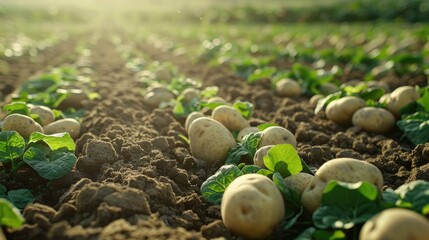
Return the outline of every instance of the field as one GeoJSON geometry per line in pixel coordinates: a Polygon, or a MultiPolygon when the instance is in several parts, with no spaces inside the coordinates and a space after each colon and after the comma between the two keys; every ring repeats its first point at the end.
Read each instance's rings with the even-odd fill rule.
{"type": "Polygon", "coordinates": [[[429,5],[423,0],[404,1],[332,0],[317,4],[312,0],[170,1],[166,0],[86,1],[22,1],[2,0],[0,4],[0,217],[0,239],[248,239],[363,239],[361,229],[373,216],[390,208],[404,208],[419,213],[421,227],[417,235],[429,233],[429,92],[429,5]],[[244,198],[240,214],[247,215],[247,223],[262,219],[243,232],[226,223],[222,196],[229,184],[240,175],[257,174],[267,176],[280,194],[285,212],[266,234],[252,233],[254,229],[273,218],[277,209],[264,200],[264,210],[257,209],[258,196],[252,194],[244,198]],[[304,171],[319,178],[328,186],[315,209],[306,205],[300,191],[282,179],[304,171]],[[263,159],[262,166],[255,163],[253,159],[264,138],[264,130],[275,127],[287,130],[291,135],[265,145],[275,145],[263,159]],[[188,127],[188,116],[196,112],[210,116],[223,123],[213,129],[196,129],[198,120],[188,127]],[[67,124],[49,128],[41,111],[33,110],[35,104],[52,108],[52,121],[69,120],[67,124]],[[334,168],[322,175],[321,167],[335,158],[353,158],[353,164],[334,168]],[[217,108],[229,105],[238,115],[237,120],[214,116],[217,108]],[[359,107],[352,104],[334,110],[330,103],[352,97],[359,107]],[[237,136],[244,127],[255,127],[241,141],[237,136]],[[359,120],[357,114],[364,106],[384,112],[362,112],[359,120]],[[403,98],[394,90],[403,88],[410,94],[403,98]],[[283,88],[279,87],[285,78],[293,81],[283,88]],[[17,115],[27,115],[24,119],[6,120],[17,115]]]}

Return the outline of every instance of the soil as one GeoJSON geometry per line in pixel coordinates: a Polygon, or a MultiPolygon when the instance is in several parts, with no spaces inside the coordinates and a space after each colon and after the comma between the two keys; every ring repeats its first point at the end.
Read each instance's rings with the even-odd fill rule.
{"type": "MultiPolygon", "coordinates": [[[[63,178],[48,184],[34,174],[28,179],[31,169],[24,169],[24,177],[9,181],[0,178],[0,182],[16,188],[25,186],[42,192],[35,203],[28,205],[23,214],[27,222],[21,229],[4,231],[8,239],[211,239],[215,238],[238,239],[227,230],[221,221],[220,208],[204,201],[199,190],[201,184],[217,169],[193,157],[189,147],[179,135],[186,135],[183,118],[175,118],[171,108],[154,109],[144,104],[141,89],[135,80],[135,73],[125,67],[126,62],[117,51],[105,51],[116,47],[106,36],[100,36],[96,44],[90,46],[94,82],[98,83],[95,89],[102,99],[86,102],[82,133],[76,142],[78,161],[75,169],[63,178]],[[49,186],[41,191],[40,186],[49,186]]],[[[274,122],[294,132],[298,142],[298,153],[308,164],[317,168],[328,160],[339,157],[352,157],[375,164],[382,171],[385,181],[385,187],[395,188],[404,183],[419,179],[429,180],[429,144],[414,146],[402,139],[398,129],[387,135],[370,134],[356,127],[340,126],[328,120],[323,112],[315,115],[307,97],[296,99],[282,98],[275,95],[266,80],[250,85],[226,67],[210,67],[205,63],[159,50],[147,43],[141,43],[137,49],[149,55],[151,61],[169,61],[176,65],[183,75],[202,80],[204,86],[217,85],[220,90],[218,95],[230,102],[238,100],[251,101],[256,108],[250,121],[252,126],[267,122],[274,122]]],[[[399,79],[392,86],[409,84],[399,79]]],[[[64,47],[58,47],[53,52],[62,53],[64,47]]]]}

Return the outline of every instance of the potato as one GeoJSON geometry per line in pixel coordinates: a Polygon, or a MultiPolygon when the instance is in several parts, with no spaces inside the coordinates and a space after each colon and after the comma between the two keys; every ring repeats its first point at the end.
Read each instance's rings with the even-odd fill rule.
{"type": "Polygon", "coordinates": [[[237,178],[227,187],[222,198],[221,207],[221,214],[224,225],[232,232],[248,239],[262,239],[268,237],[279,223],[283,220],[285,213],[284,203],[282,195],[278,189],[270,179],[262,175],[256,174],[246,174],[237,178]]]}
{"type": "Polygon", "coordinates": [[[365,107],[356,111],[353,115],[352,122],[354,126],[357,126],[369,132],[376,133],[386,133],[393,129],[396,125],[396,121],[394,115],[386,109],[373,107],[365,107]]]}
{"type": "Polygon", "coordinates": [[[400,110],[407,105],[412,102],[417,100],[420,97],[418,92],[415,87],[409,86],[403,86],[394,90],[390,95],[386,102],[387,104],[387,109],[392,112],[395,116],[397,118],[401,117],[400,116],[400,110]]]}
{"type": "Polygon", "coordinates": [[[359,109],[364,107],[366,103],[365,102],[364,100],[358,97],[352,96],[347,96],[342,98],[334,100],[328,104],[325,111],[326,113],[327,118],[333,121],[338,124],[345,125],[349,125],[351,122],[353,114],[359,109]]]}
{"type": "Polygon", "coordinates": [[[212,118],[216,120],[222,124],[231,131],[240,131],[245,128],[250,127],[250,125],[247,121],[241,114],[238,110],[230,106],[223,105],[215,108],[212,113],[212,118]]]}
{"type": "Polygon", "coordinates": [[[188,132],[190,124],[195,120],[198,118],[206,116],[203,113],[199,112],[193,112],[187,116],[185,123],[185,128],[186,132],[188,132]]]}
{"type": "Polygon", "coordinates": [[[311,213],[315,211],[320,205],[323,191],[329,181],[334,180],[351,183],[355,183],[361,181],[366,181],[372,183],[381,190],[383,183],[383,177],[381,171],[375,166],[364,161],[351,158],[337,158],[326,162],[318,169],[310,183],[303,192],[301,197],[301,201],[306,210],[311,213]]]}
{"type": "Polygon", "coordinates": [[[45,134],[51,134],[67,132],[70,134],[73,139],[77,139],[80,133],[80,124],[77,120],[70,118],[66,118],[64,119],[58,120],[51,123],[43,127],[45,134]]]}
{"type": "Polygon", "coordinates": [[[323,95],[327,95],[340,91],[340,88],[336,85],[335,84],[330,82],[327,82],[319,86],[319,90],[323,95]]]}
{"type": "Polygon", "coordinates": [[[314,176],[308,173],[300,172],[300,173],[292,175],[288,177],[284,178],[284,182],[287,187],[294,190],[298,193],[299,196],[301,196],[304,190],[311,181],[312,180],[314,176]]]}
{"type": "Polygon", "coordinates": [[[257,167],[263,168],[265,169],[266,167],[263,160],[264,157],[267,156],[268,152],[274,145],[266,145],[268,146],[264,146],[258,149],[255,154],[253,159],[254,163],[254,165],[259,166],[257,167]]]}
{"type": "Polygon", "coordinates": [[[277,81],[275,85],[275,89],[276,93],[280,96],[285,97],[295,98],[300,96],[302,92],[300,85],[294,80],[287,78],[277,81]]]}
{"type": "Polygon", "coordinates": [[[236,140],[237,138],[237,141],[241,142],[243,137],[251,133],[255,133],[261,131],[256,127],[245,127],[247,128],[243,128],[238,134],[236,140]]]}
{"type": "Polygon", "coordinates": [[[34,105],[29,107],[29,111],[31,114],[35,114],[39,115],[42,126],[44,126],[54,121],[55,120],[55,116],[53,111],[48,107],[44,106],[34,106],[34,105]]]}
{"type": "Polygon", "coordinates": [[[167,102],[171,100],[175,99],[175,95],[167,89],[158,88],[155,90],[153,90],[145,94],[143,98],[144,103],[148,105],[153,108],[157,108],[163,102],[167,102]]]}
{"type": "Polygon", "coordinates": [[[19,133],[22,137],[27,138],[32,134],[30,133],[37,132],[44,133],[42,126],[31,118],[31,117],[24,115],[14,113],[16,114],[11,114],[6,117],[3,121],[2,127],[2,131],[15,131],[19,133]]]}
{"type": "Polygon", "coordinates": [[[161,69],[156,70],[155,75],[156,79],[159,80],[165,81],[167,82],[171,82],[172,78],[172,75],[169,70],[168,70],[164,68],[159,68],[161,69]]]}
{"type": "Polygon", "coordinates": [[[197,100],[200,96],[200,91],[194,88],[186,88],[181,94],[182,97],[183,95],[183,101],[186,103],[190,102],[192,99],[197,98],[197,100]]]}
{"type": "Polygon", "coordinates": [[[316,107],[318,103],[318,101],[324,98],[325,96],[321,94],[315,94],[317,95],[313,95],[310,99],[309,102],[311,106],[316,107]]]}
{"type": "Polygon", "coordinates": [[[224,98],[217,96],[215,97],[213,97],[207,100],[207,103],[218,103],[227,104],[227,102],[224,98]]]}
{"type": "Polygon", "coordinates": [[[380,102],[378,103],[387,103],[388,99],[389,97],[390,99],[390,94],[392,93],[384,93],[386,94],[382,95],[378,101],[380,102]]]}
{"type": "Polygon", "coordinates": [[[68,96],[63,100],[59,106],[59,109],[64,109],[71,108],[80,109],[84,107],[83,104],[84,100],[89,100],[88,95],[81,89],[76,88],[72,89],[58,89],[58,92],[64,92],[68,94],[68,96]]]}
{"type": "Polygon", "coordinates": [[[381,240],[385,239],[392,240],[426,240],[429,236],[429,221],[421,215],[411,210],[399,208],[392,208],[383,211],[374,216],[364,224],[360,232],[359,237],[360,240],[381,240]]]}
{"type": "Polygon", "coordinates": [[[219,122],[211,118],[207,117],[200,117],[191,123],[189,127],[189,138],[191,151],[194,157],[205,161],[209,163],[214,163],[218,161],[224,161],[226,158],[229,150],[237,145],[233,136],[227,128],[219,122]]]}
{"type": "Polygon", "coordinates": [[[271,145],[281,144],[285,144],[287,143],[293,145],[296,149],[297,143],[295,136],[288,130],[282,127],[278,126],[272,126],[263,130],[262,132],[260,141],[258,145],[258,149],[264,146],[271,145]]]}

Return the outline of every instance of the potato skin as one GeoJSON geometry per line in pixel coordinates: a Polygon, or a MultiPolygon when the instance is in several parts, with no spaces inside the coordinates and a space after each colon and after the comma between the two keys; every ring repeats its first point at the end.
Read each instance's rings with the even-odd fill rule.
{"type": "Polygon", "coordinates": [[[394,90],[387,99],[386,101],[387,105],[387,109],[392,112],[395,116],[397,118],[401,117],[400,116],[400,111],[403,107],[412,102],[417,100],[420,97],[419,94],[415,88],[411,86],[403,86],[394,90]]]}
{"type": "Polygon", "coordinates": [[[387,133],[395,127],[396,121],[394,115],[386,109],[373,107],[365,107],[356,111],[353,115],[352,122],[354,126],[358,126],[365,130],[369,132],[376,133],[387,133]]]}
{"type": "Polygon", "coordinates": [[[300,96],[301,94],[301,88],[300,86],[296,81],[291,79],[285,78],[286,79],[282,79],[277,82],[276,83],[275,91],[279,96],[286,97],[295,98],[300,96]]]}
{"type": "Polygon", "coordinates": [[[179,95],[183,96],[183,101],[186,103],[190,102],[191,100],[195,98],[199,98],[200,96],[200,91],[194,88],[188,88],[186,89],[179,95]]]}
{"type": "Polygon", "coordinates": [[[39,115],[42,126],[44,126],[48,124],[53,122],[55,120],[55,116],[53,111],[48,107],[44,106],[34,106],[34,105],[29,108],[29,112],[32,114],[37,114],[39,115]]]}
{"type": "Polygon", "coordinates": [[[162,89],[158,89],[149,92],[144,95],[143,99],[144,103],[148,105],[153,108],[157,108],[161,102],[166,102],[170,100],[175,99],[175,95],[171,92],[166,89],[160,90],[162,89]]]}
{"type": "Polygon", "coordinates": [[[221,204],[221,213],[223,222],[228,229],[233,232],[248,239],[262,239],[268,237],[274,229],[283,219],[285,214],[284,203],[282,195],[278,189],[270,179],[262,175],[256,174],[246,174],[235,179],[227,188],[223,196],[221,204]]]}
{"type": "Polygon", "coordinates": [[[58,120],[49,124],[45,126],[44,125],[44,130],[45,134],[51,134],[67,132],[70,134],[73,139],[77,139],[80,133],[80,124],[77,120],[70,118],[66,118],[64,119],[58,120]]]}
{"type": "Polygon", "coordinates": [[[259,166],[257,167],[263,168],[265,169],[266,167],[264,163],[263,158],[267,155],[269,150],[276,145],[266,145],[268,146],[264,146],[258,149],[255,154],[253,159],[254,163],[254,165],[259,166]]]}
{"type": "Polygon", "coordinates": [[[256,127],[245,127],[247,128],[243,128],[238,134],[237,137],[237,141],[241,142],[244,136],[245,136],[251,133],[255,133],[261,131],[256,127]]]}
{"type": "Polygon", "coordinates": [[[308,173],[300,172],[300,173],[292,175],[288,177],[284,178],[284,182],[287,187],[292,189],[296,191],[297,192],[299,196],[301,196],[304,190],[311,181],[312,180],[314,176],[308,173]]]}
{"type": "Polygon", "coordinates": [[[14,113],[16,114],[11,114],[6,117],[3,122],[2,127],[2,131],[15,131],[19,133],[22,137],[27,138],[32,134],[30,133],[37,132],[44,133],[42,126],[31,118],[31,117],[24,115],[14,113]]]}
{"type": "Polygon", "coordinates": [[[385,239],[394,240],[426,240],[429,236],[429,221],[421,215],[410,210],[399,208],[392,208],[383,211],[374,216],[364,224],[360,232],[359,237],[360,240],[381,240],[385,239]]]}
{"type": "Polygon", "coordinates": [[[316,107],[318,103],[318,101],[324,98],[324,95],[320,94],[315,94],[317,95],[313,95],[310,99],[309,102],[311,106],[316,107]]]}
{"type": "Polygon", "coordinates": [[[187,133],[189,131],[189,127],[192,122],[197,119],[201,117],[202,117],[206,116],[202,113],[200,112],[193,112],[187,116],[185,123],[185,129],[187,133]]]}
{"type": "Polygon", "coordinates": [[[189,138],[191,151],[194,157],[205,161],[208,163],[214,163],[218,161],[224,161],[226,158],[229,150],[237,145],[232,135],[227,128],[217,121],[211,118],[207,117],[200,117],[191,123],[189,127],[189,138]]]}
{"type": "Polygon", "coordinates": [[[222,124],[231,131],[235,130],[240,131],[245,128],[250,127],[250,125],[247,121],[241,114],[238,110],[230,106],[224,105],[222,105],[215,108],[212,113],[212,118],[222,124]]]}
{"type": "Polygon", "coordinates": [[[297,143],[295,136],[290,132],[290,131],[285,128],[278,126],[272,126],[267,128],[262,131],[261,138],[259,143],[258,148],[269,145],[283,144],[287,143],[293,145],[296,149],[297,143]]]}
{"type": "Polygon", "coordinates": [[[301,198],[301,202],[306,210],[311,213],[315,211],[320,205],[323,191],[329,181],[334,180],[351,183],[355,183],[361,181],[366,181],[372,183],[381,190],[383,183],[383,177],[381,171],[376,166],[364,161],[351,158],[336,158],[326,162],[318,169],[313,178],[303,192],[301,198]]]}
{"type": "Polygon", "coordinates": [[[327,118],[337,123],[338,124],[345,125],[349,125],[351,122],[353,114],[359,109],[364,107],[366,103],[365,102],[364,100],[358,97],[352,96],[347,96],[342,98],[334,100],[328,104],[325,111],[326,113],[327,118]]]}

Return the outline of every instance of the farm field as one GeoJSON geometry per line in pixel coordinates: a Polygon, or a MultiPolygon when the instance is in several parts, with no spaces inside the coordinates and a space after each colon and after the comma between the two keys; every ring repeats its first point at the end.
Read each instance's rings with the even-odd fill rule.
{"type": "Polygon", "coordinates": [[[385,239],[395,231],[397,238],[425,239],[429,231],[429,6],[424,0],[407,1],[331,0],[317,5],[312,0],[298,1],[202,1],[133,0],[121,1],[5,1],[0,2],[0,239],[333,239],[385,239]]]}

